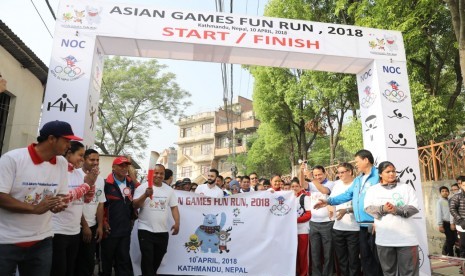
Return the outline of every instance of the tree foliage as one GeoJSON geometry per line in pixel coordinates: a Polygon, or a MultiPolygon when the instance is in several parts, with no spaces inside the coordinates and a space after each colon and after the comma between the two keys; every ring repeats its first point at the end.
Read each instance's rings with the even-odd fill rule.
{"type": "MultiPolygon", "coordinates": [[[[339,145],[343,151],[347,152],[351,159],[358,150],[363,148],[363,144],[362,127],[361,123],[360,118],[356,117],[351,117],[348,122],[344,124],[343,129],[341,133],[341,140],[339,143],[339,145]]],[[[347,161],[347,159],[343,161],[347,161]]]]}
{"type": "Polygon", "coordinates": [[[355,25],[385,29],[397,30],[402,32],[405,46],[412,98],[412,103],[416,126],[418,144],[423,145],[432,140],[440,141],[452,135],[462,120],[460,115],[463,109],[463,101],[458,101],[459,96],[463,98],[462,79],[459,54],[449,11],[441,0],[427,0],[423,1],[409,0],[381,0],[377,1],[365,0],[356,1],[350,0],[337,0],[338,12],[342,10],[354,18],[355,25]]]}
{"type": "Polygon", "coordinates": [[[274,126],[266,122],[262,122],[257,132],[258,133],[257,140],[254,140],[250,149],[247,153],[247,157],[243,164],[245,168],[245,173],[255,172],[262,176],[268,177],[275,173],[281,173],[290,171],[289,160],[290,156],[288,156],[289,151],[284,136],[279,131],[273,131],[274,126]],[[264,133],[270,134],[268,136],[264,133]]]}
{"type": "Polygon", "coordinates": [[[100,102],[99,107],[96,140],[95,144],[103,153],[116,155],[125,154],[140,155],[142,150],[146,148],[150,127],[160,125],[159,115],[173,121],[174,117],[182,114],[182,110],[191,103],[186,99],[191,95],[180,88],[176,82],[174,73],[162,72],[166,67],[154,59],[144,61],[118,57],[106,59],[105,64],[100,102]]]}

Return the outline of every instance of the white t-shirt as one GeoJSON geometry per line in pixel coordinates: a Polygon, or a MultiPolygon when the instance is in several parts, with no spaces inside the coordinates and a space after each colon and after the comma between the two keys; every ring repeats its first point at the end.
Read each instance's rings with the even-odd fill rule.
{"type": "MultiPolygon", "coordinates": [[[[34,205],[38,204],[45,196],[55,196],[58,194],[68,194],[68,162],[63,156],[56,156],[56,165],[49,162],[43,162],[35,165],[27,147],[8,152],[0,158],[0,174],[2,181],[0,181],[0,192],[8,194],[19,201],[34,205]]],[[[49,211],[41,215],[31,214],[22,214],[11,212],[5,209],[0,208],[0,244],[11,244],[24,242],[41,240],[53,236],[51,218],[53,214],[49,211]]]]}
{"type": "MultiPolygon", "coordinates": [[[[329,217],[329,212],[328,208],[321,208],[317,210],[313,208],[314,205],[319,202],[319,199],[327,199],[329,195],[321,193],[312,182],[309,183],[309,187],[311,202],[311,212],[312,216],[310,220],[310,221],[315,222],[327,222],[332,220],[329,217]]],[[[334,185],[334,182],[327,180],[326,181],[323,185],[323,186],[327,188],[331,191],[334,185]]]]}
{"type": "MultiPolygon", "coordinates": [[[[353,212],[351,213],[346,213],[340,221],[336,219],[334,224],[333,229],[344,231],[360,231],[360,226],[356,221],[353,212]]],[[[353,184],[351,183],[346,185],[340,180],[336,180],[335,184],[331,193],[331,196],[334,197],[343,193],[353,184]]],[[[336,206],[336,211],[342,209],[352,208],[352,200],[347,202],[336,206]]]]}
{"type": "MultiPolygon", "coordinates": [[[[375,242],[377,245],[393,247],[410,246],[418,245],[417,235],[414,226],[414,221],[412,217],[406,218],[396,215],[388,214],[378,219],[375,218],[374,222],[376,229],[376,240],[375,242]]],[[[410,185],[399,183],[392,189],[386,189],[379,184],[372,186],[367,190],[364,203],[364,207],[373,206],[378,206],[383,205],[388,202],[396,206],[410,205],[418,209],[418,200],[414,189],[410,185]]]]}
{"type": "Polygon", "coordinates": [[[195,193],[207,196],[214,197],[223,197],[224,195],[223,190],[215,185],[213,188],[209,188],[208,184],[201,184],[196,188],[195,193]]]}
{"type": "MultiPolygon", "coordinates": [[[[307,221],[308,222],[298,223],[297,224],[297,233],[300,234],[308,234],[310,229],[309,222],[307,221]]],[[[297,215],[298,219],[302,214],[301,206],[300,201],[300,197],[304,195],[302,194],[298,196],[295,201],[296,205],[296,209],[298,213],[297,215]]],[[[310,197],[306,195],[304,198],[304,207],[305,211],[310,211],[311,209],[311,204],[310,197]]]]}
{"type": "MultiPolygon", "coordinates": [[[[83,212],[83,214],[87,223],[89,227],[91,227],[97,224],[96,214],[99,203],[103,203],[107,201],[106,200],[104,192],[104,185],[105,183],[103,178],[99,175],[96,180],[95,185],[95,194],[91,202],[87,203],[84,203],[83,212]]],[[[84,173],[81,168],[79,170],[84,176],[84,173]]]]}
{"type": "MultiPolygon", "coordinates": [[[[53,229],[54,234],[73,235],[79,234],[80,230],[80,224],[83,211],[84,202],[81,198],[68,203],[68,207],[63,211],[52,215],[52,219],[53,229]]],[[[68,181],[69,189],[71,190],[79,186],[84,183],[84,177],[82,173],[77,170],[72,170],[74,171],[68,172],[68,181]]]]}
{"type": "MultiPolygon", "coordinates": [[[[153,195],[152,199],[146,198],[143,206],[139,210],[139,215],[138,219],[139,223],[139,229],[146,230],[154,233],[167,232],[169,231],[167,224],[169,214],[171,214],[171,207],[174,207],[178,205],[176,196],[173,189],[167,185],[163,183],[161,187],[153,186],[153,195]]],[[[148,183],[143,183],[135,190],[134,198],[136,199],[143,195],[148,187],[148,183]]]]}

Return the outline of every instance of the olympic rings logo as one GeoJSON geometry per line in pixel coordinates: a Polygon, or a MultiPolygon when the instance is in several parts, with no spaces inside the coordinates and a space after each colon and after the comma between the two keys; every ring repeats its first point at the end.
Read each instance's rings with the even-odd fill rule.
{"type": "Polygon", "coordinates": [[[80,67],[72,67],[68,66],[64,67],[60,66],[56,66],[54,70],[57,74],[61,74],[62,73],[66,75],[71,78],[76,77],[74,76],[80,75],[82,71],[80,67]]]}

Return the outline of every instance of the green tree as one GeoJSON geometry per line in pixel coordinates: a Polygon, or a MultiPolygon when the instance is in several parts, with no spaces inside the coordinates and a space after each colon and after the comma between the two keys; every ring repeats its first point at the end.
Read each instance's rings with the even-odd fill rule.
{"type": "Polygon", "coordinates": [[[186,99],[191,95],[179,87],[175,80],[175,74],[163,71],[166,67],[154,59],[143,61],[118,57],[114,57],[105,60],[102,88],[98,114],[99,118],[95,144],[103,153],[116,155],[125,154],[141,155],[141,151],[146,148],[150,128],[160,124],[159,116],[163,116],[172,122],[174,117],[181,115],[183,109],[191,103],[186,99]]]}
{"type": "Polygon", "coordinates": [[[458,45],[459,59],[460,68],[461,74],[461,79],[462,81],[465,71],[465,7],[465,0],[445,0],[449,8],[451,15],[451,20],[454,32],[455,37],[458,45]]]}
{"type": "Polygon", "coordinates": [[[258,137],[253,143],[250,149],[247,153],[247,158],[245,161],[246,173],[256,172],[261,176],[268,177],[275,173],[279,173],[281,174],[290,172],[289,159],[290,157],[284,153],[289,153],[286,143],[285,137],[280,133],[276,131],[273,131],[274,126],[265,122],[262,122],[258,130],[258,137]]]}
{"type": "Polygon", "coordinates": [[[441,140],[446,138],[456,131],[458,123],[462,121],[461,115],[463,108],[463,101],[456,100],[462,93],[462,78],[460,67],[459,51],[456,46],[454,33],[451,23],[451,16],[450,12],[441,0],[427,0],[423,1],[409,0],[379,0],[375,1],[367,0],[354,1],[350,0],[338,0],[336,13],[342,12],[353,18],[356,25],[385,29],[397,30],[402,32],[405,46],[414,114],[418,144],[423,145],[432,140],[441,140]]]}
{"type": "MultiPolygon", "coordinates": [[[[359,150],[363,148],[363,144],[362,127],[361,123],[360,118],[356,117],[351,117],[348,122],[344,125],[343,129],[340,135],[341,136],[341,140],[339,144],[343,151],[347,152],[351,159],[355,153],[359,150]]],[[[348,161],[347,159],[343,161],[348,161]]]]}

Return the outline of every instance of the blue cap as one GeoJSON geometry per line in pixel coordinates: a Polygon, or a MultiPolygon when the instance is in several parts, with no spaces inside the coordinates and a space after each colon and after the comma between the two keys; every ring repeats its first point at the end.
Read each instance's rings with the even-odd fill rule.
{"type": "Polygon", "coordinates": [[[51,121],[44,124],[40,130],[39,132],[41,137],[47,137],[51,135],[54,136],[59,137],[63,137],[72,140],[78,141],[82,141],[83,139],[74,135],[70,124],[66,122],[62,121],[54,120],[56,121],[51,121]]]}

